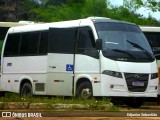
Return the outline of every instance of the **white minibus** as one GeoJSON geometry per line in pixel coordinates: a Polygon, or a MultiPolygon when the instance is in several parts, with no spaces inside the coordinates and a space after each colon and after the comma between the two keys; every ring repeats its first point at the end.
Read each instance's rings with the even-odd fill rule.
{"type": "Polygon", "coordinates": [[[138,107],[142,105],[144,98],[149,97],[157,97],[158,75],[156,60],[153,54],[149,44],[140,28],[134,24],[122,21],[113,20],[108,18],[98,17],[90,17],[85,19],[74,20],[59,22],[13,27],[9,29],[4,41],[1,58],[1,72],[0,87],[2,91],[8,91],[18,93],[20,93],[21,97],[29,97],[33,95],[42,95],[65,96],[74,96],[81,97],[85,99],[93,97],[113,97],[124,98],[126,105],[133,107],[138,107]]]}
{"type": "Polygon", "coordinates": [[[158,69],[159,83],[158,95],[160,95],[160,27],[150,26],[140,26],[140,27],[147,39],[150,44],[151,47],[153,51],[154,56],[155,55],[157,62],[158,69]]]}

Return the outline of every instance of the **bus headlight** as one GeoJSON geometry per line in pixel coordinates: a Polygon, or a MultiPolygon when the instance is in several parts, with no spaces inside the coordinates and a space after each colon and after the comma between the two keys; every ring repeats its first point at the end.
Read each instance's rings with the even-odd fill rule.
{"type": "Polygon", "coordinates": [[[101,73],[104,74],[115,77],[122,78],[122,74],[119,72],[106,70],[101,73]]]}
{"type": "Polygon", "coordinates": [[[152,73],[151,75],[151,79],[155,79],[158,78],[158,73],[152,73]]]}

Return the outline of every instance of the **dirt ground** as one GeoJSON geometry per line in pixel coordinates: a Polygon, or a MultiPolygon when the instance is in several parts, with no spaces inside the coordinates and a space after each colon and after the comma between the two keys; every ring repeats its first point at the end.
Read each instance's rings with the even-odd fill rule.
{"type": "Polygon", "coordinates": [[[43,118],[0,118],[0,120],[160,120],[160,117],[149,117],[151,118],[145,117],[140,117],[142,118],[138,117],[45,117],[43,118]]]}
{"type": "MultiPolygon", "coordinates": [[[[71,111],[67,110],[55,111],[37,111],[35,112],[41,113],[41,115],[42,117],[33,118],[25,117],[13,117],[13,115],[12,113],[12,117],[0,117],[0,120],[160,120],[160,105],[159,105],[154,102],[155,103],[150,102],[152,103],[148,103],[143,106],[139,108],[130,108],[121,106],[121,111],[119,112],[114,112],[98,111],[76,110],[71,111]],[[133,114],[137,113],[140,114],[144,113],[148,114],[152,113],[157,115],[155,118],[152,114],[152,117],[145,117],[147,116],[141,117],[137,117],[139,116],[133,117],[135,116],[129,117],[131,116],[127,114],[129,113],[133,114]]],[[[4,110],[0,112],[16,112],[23,113],[23,112],[27,114],[30,113],[34,112],[34,111],[26,110],[27,111],[21,110],[16,111],[14,110],[4,110]]]]}
{"type": "MultiPolygon", "coordinates": [[[[51,112],[51,111],[44,113],[41,114],[40,117],[35,118],[21,117],[15,117],[12,113],[12,117],[0,117],[0,120],[160,120],[160,112],[159,110],[149,111],[138,111],[138,109],[136,110],[130,110],[122,112],[112,112],[98,111],[100,112],[94,111],[57,111],[51,112]],[[138,114],[142,115],[142,113],[148,114],[153,113],[157,115],[156,117],[137,117],[131,116],[133,117],[128,116],[131,114],[134,115],[138,114]],[[46,116],[48,117],[45,117],[46,116]],[[53,117],[50,117],[51,116],[53,117]]],[[[32,111],[26,111],[27,114],[31,112],[32,111]]],[[[21,112],[23,111],[18,111],[21,112]]]]}

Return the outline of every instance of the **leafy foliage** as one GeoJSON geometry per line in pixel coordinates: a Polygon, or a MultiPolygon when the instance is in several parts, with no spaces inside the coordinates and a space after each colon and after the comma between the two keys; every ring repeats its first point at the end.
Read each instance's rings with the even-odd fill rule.
{"type": "Polygon", "coordinates": [[[85,18],[91,16],[95,16],[108,17],[114,19],[122,20],[130,22],[133,22],[139,25],[153,25],[157,26],[160,25],[160,21],[158,21],[151,16],[148,17],[150,18],[144,18],[142,15],[135,13],[135,10],[143,6],[151,9],[154,11],[160,10],[160,3],[155,1],[156,0],[145,0],[147,1],[139,0],[126,0],[122,1],[124,2],[123,6],[117,7],[110,4],[109,0],[22,0],[24,1],[18,0],[1,0],[0,3],[1,16],[0,21],[16,21],[25,20],[41,22],[52,22],[59,21],[76,19],[85,18]]]}

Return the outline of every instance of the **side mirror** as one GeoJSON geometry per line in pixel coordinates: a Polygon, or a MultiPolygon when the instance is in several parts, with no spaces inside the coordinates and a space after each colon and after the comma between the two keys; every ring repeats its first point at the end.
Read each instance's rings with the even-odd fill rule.
{"type": "Polygon", "coordinates": [[[101,50],[102,48],[102,39],[97,39],[96,42],[96,46],[97,50],[101,50]]]}

